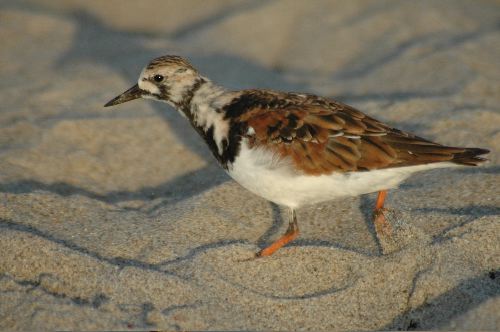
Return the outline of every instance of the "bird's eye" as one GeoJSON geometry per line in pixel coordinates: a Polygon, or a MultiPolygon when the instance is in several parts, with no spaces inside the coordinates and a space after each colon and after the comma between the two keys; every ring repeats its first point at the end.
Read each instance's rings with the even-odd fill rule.
{"type": "Polygon", "coordinates": [[[158,74],[154,75],[153,79],[157,82],[159,82],[163,81],[164,77],[161,75],[158,74]]]}

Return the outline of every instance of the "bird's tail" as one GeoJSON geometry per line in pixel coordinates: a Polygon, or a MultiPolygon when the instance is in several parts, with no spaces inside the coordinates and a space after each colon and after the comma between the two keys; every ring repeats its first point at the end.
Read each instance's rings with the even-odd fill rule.
{"type": "Polygon", "coordinates": [[[457,164],[471,166],[477,166],[484,162],[489,160],[479,156],[489,153],[490,151],[486,149],[478,148],[463,148],[464,152],[453,153],[453,157],[450,161],[457,164]]]}

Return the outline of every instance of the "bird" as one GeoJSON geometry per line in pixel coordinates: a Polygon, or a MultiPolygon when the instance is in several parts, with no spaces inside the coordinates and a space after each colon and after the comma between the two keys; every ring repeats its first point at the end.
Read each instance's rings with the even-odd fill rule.
{"type": "Polygon", "coordinates": [[[378,237],[392,235],[392,228],[385,216],[386,210],[384,206],[388,190],[396,187],[415,172],[444,167],[459,166],[476,166],[488,160],[481,155],[489,153],[488,149],[445,146],[396,128],[377,120],[342,102],[308,93],[284,92],[266,89],[248,89],[235,91],[224,88],[204,76],[185,58],[175,55],[165,55],[152,60],[143,69],[136,84],[104,105],[110,107],[140,98],[151,99],[167,103],[184,116],[206,143],[216,160],[232,179],[251,192],[265,199],[288,209],[288,228],[282,236],[269,245],[255,253],[255,257],[269,256],[296,238],[299,233],[296,210],[303,207],[340,198],[378,192],[373,214],[374,228],[378,237]]]}

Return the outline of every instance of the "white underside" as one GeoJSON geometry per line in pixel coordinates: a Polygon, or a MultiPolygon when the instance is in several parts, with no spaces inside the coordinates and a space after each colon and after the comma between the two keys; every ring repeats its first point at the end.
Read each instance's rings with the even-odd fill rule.
{"type": "Polygon", "coordinates": [[[359,195],[396,187],[401,182],[415,172],[437,168],[458,166],[455,164],[446,162],[415,166],[401,167],[360,172],[336,173],[329,175],[314,176],[301,174],[293,169],[291,161],[279,157],[261,148],[249,149],[246,140],[243,140],[240,152],[235,162],[231,165],[228,172],[231,177],[246,189],[272,202],[293,208],[297,208],[306,205],[314,204],[342,197],[359,195]]]}

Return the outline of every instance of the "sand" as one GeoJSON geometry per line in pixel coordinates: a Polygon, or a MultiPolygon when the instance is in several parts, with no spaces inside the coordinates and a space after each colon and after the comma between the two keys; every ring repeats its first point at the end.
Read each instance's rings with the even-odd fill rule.
{"type": "Polygon", "coordinates": [[[0,127],[0,330],[131,330],[154,329],[181,330],[323,330],[500,329],[500,29],[500,2],[490,1],[170,1],[126,2],[121,1],[5,0],[0,4],[0,127]],[[236,185],[215,163],[203,142],[177,113],[166,105],[141,100],[105,110],[103,104],[132,85],[146,61],[163,53],[187,56],[205,75],[230,88],[260,87],[311,92],[340,99],[392,125],[449,145],[491,148],[490,163],[482,167],[436,170],[415,175],[388,195],[389,219],[395,230],[393,237],[377,240],[370,217],[375,195],[339,200],[298,210],[301,238],[269,258],[245,260],[286,230],[286,212],[236,185]]]}

